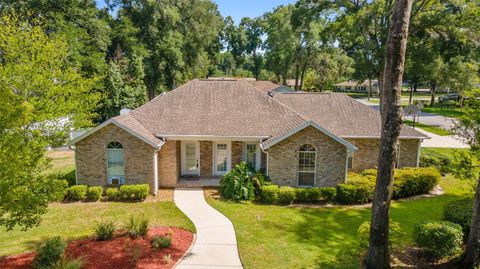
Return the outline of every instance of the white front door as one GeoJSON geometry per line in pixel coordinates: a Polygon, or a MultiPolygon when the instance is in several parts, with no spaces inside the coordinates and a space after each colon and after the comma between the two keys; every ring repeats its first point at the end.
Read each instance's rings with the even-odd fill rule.
{"type": "Polygon", "coordinates": [[[219,176],[223,175],[229,171],[230,171],[231,167],[231,142],[215,142],[214,145],[214,164],[213,162],[214,170],[214,175],[219,176]]]}
{"type": "Polygon", "coordinates": [[[195,141],[189,142],[191,141],[182,141],[182,147],[181,151],[182,155],[182,175],[193,176],[197,176],[200,174],[199,165],[199,142],[195,141]]]}

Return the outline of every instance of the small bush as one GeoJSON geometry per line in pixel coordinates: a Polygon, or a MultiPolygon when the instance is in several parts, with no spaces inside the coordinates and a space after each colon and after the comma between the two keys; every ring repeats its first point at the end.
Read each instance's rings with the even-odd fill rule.
{"type": "Polygon", "coordinates": [[[448,155],[435,152],[428,151],[422,154],[421,153],[419,166],[422,167],[434,167],[438,169],[442,174],[446,174],[452,172],[453,168],[452,161],[452,157],[448,155]]]}
{"type": "Polygon", "coordinates": [[[92,186],[87,189],[85,200],[88,201],[92,202],[100,200],[102,196],[103,192],[103,188],[99,186],[92,186]]]}
{"type": "Polygon", "coordinates": [[[296,195],[296,201],[300,203],[314,203],[320,201],[321,196],[319,188],[297,188],[295,189],[296,195]]]}
{"type": "Polygon", "coordinates": [[[152,248],[159,249],[169,248],[171,245],[171,237],[167,236],[154,236],[151,241],[152,248]]]}
{"type": "Polygon", "coordinates": [[[142,201],[146,199],[148,195],[149,191],[149,185],[147,184],[135,184],[131,185],[124,185],[120,186],[119,191],[119,199],[123,201],[142,201]]]}
{"type": "Polygon", "coordinates": [[[65,199],[65,192],[68,188],[68,184],[66,180],[62,179],[60,179],[50,178],[50,183],[52,184],[46,184],[45,187],[50,189],[46,192],[50,194],[50,197],[47,199],[51,202],[56,201],[61,201],[65,199]]]}
{"type": "Polygon", "coordinates": [[[253,200],[256,198],[258,199],[261,194],[261,187],[266,184],[266,180],[261,172],[256,170],[249,166],[244,162],[242,162],[234,167],[231,171],[224,175],[220,181],[220,192],[224,198],[229,199],[236,201],[245,200],[253,200]]]}
{"type": "Polygon", "coordinates": [[[145,237],[146,236],[148,232],[149,220],[146,216],[131,216],[129,220],[125,226],[125,228],[127,231],[127,233],[130,237],[135,238],[145,237]]]}
{"type": "MultiPolygon", "coordinates": [[[[400,228],[400,224],[398,222],[394,222],[390,220],[389,223],[389,244],[390,248],[394,248],[400,245],[402,241],[402,238],[404,235],[400,228]]],[[[364,250],[368,248],[369,243],[370,229],[370,221],[366,221],[361,224],[357,230],[358,240],[360,248],[364,250]]]]}
{"type": "Polygon", "coordinates": [[[33,264],[36,269],[43,269],[52,268],[62,257],[64,253],[65,247],[66,249],[66,244],[61,238],[57,236],[49,239],[37,249],[37,252],[33,264]]]}
{"type": "Polygon", "coordinates": [[[110,220],[111,221],[106,221],[98,223],[95,225],[94,229],[96,236],[97,240],[102,241],[109,240],[113,238],[113,235],[116,229],[116,226],[114,222],[110,220]]]}
{"type": "Polygon", "coordinates": [[[276,185],[266,185],[261,188],[261,201],[264,203],[269,204],[276,203],[278,200],[279,187],[276,185]]]}
{"type": "Polygon", "coordinates": [[[120,192],[118,188],[107,188],[105,192],[106,196],[108,201],[118,201],[120,198],[120,192]]]}
{"type": "Polygon", "coordinates": [[[329,203],[334,202],[336,197],[336,188],[332,187],[321,187],[323,188],[319,188],[320,196],[320,200],[325,201],[323,202],[329,203]]]}
{"type": "Polygon", "coordinates": [[[80,201],[85,200],[88,187],[85,185],[75,185],[66,189],[65,194],[65,200],[72,201],[80,201]]]}
{"type": "Polygon", "coordinates": [[[429,167],[430,168],[409,168],[397,169],[395,172],[395,177],[392,198],[397,199],[417,195],[429,193],[433,188],[437,184],[441,177],[441,175],[437,169],[429,167]]]}
{"type": "Polygon", "coordinates": [[[431,252],[432,258],[436,260],[455,256],[461,253],[462,249],[463,236],[462,227],[457,224],[445,221],[440,221],[436,222],[421,222],[416,224],[413,231],[413,236],[414,240],[419,247],[423,247],[431,252]]]}
{"type": "Polygon", "coordinates": [[[74,259],[66,257],[64,254],[59,261],[51,268],[54,269],[81,269],[84,265],[85,263],[83,258],[74,258],[74,259]]]}
{"type": "Polygon", "coordinates": [[[285,186],[283,186],[278,189],[278,202],[282,204],[291,204],[295,199],[295,189],[291,187],[285,186]]]}
{"type": "Polygon", "coordinates": [[[345,204],[363,204],[371,201],[373,194],[370,187],[365,185],[342,184],[337,184],[337,194],[336,198],[338,203],[345,204]]]}
{"type": "Polygon", "coordinates": [[[473,210],[473,198],[469,197],[470,198],[466,198],[449,202],[444,206],[443,213],[443,219],[460,225],[464,233],[465,237],[469,235],[470,229],[473,210]]]}

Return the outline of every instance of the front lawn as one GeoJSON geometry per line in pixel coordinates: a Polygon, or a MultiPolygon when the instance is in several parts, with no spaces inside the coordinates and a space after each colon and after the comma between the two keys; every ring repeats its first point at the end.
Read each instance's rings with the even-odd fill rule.
{"type": "Polygon", "coordinates": [[[181,227],[191,231],[195,231],[193,224],[175,205],[172,201],[149,201],[137,203],[116,203],[108,202],[86,203],[74,203],[68,204],[58,203],[54,203],[49,206],[48,214],[44,215],[42,224],[25,232],[16,229],[8,232],[3,229],[0,232],[0,256],[25,252],[34,250],[36,244],[47,238],[59,235],[67,240],[75,239],[92,235],[93,231],[92,227],[95,222],[112,219],[120,225],[120,226],[128,220],[131,215],[144,214],[150,219],[152,225],[181,227]]]}
{"type": "MultiPolygon", "coordinates": [[[[447,130],[441,128],[436,126],[433,126],[417,122],[415,122],[415,128],[420,128],[428,132],[436,134],[440,136],[447,136],[453,134],[447,130]]],[[[413,121],[409,120],[404,120],[404,124],[405,124],[409,126],[413,126],[413,121]]]]}
{"type": "MultiPolygon", "coordinates": [[[[234,224],[238,240],[240,255],[245,268],[359,268],[360,257],[357,251],[357,229],[361,223],[370,219],[370,207],[355,206],[312,208],[304,208],[229,202],[211,197],[207,199],[210,204],[228,217],[234,224]]],[[[405,234],[402,238],[403,244],[412,244],[412,229],[416,222],[424,220],[441,220],[443,205],[452,200],[467,195],[472,189],[468,183],[449,176],[441,180],[441,184],[446,192],[443,196],[393,202],[391,214],[393,221],[399,222],[402,230],[405,234]]]]}
{"type": "Polygon", "coordinates": [[[461,108],[453,107],[447,107],[435,106],[433,107],[427,106],[422,109],[422,112],[432,113],[442,115],[448,117],[457,118],[463,115],[461,108]]]}

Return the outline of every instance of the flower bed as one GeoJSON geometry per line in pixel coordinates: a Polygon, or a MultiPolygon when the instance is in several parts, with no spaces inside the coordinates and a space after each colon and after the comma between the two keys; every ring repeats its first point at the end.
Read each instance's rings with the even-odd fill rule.
{"type": "MultiPolygon", "coordinates": [[[[109,268],[114,268],[118,269],[129,268],[156,268],[161,269],[172,268],[188,249],[192,243],[193,235],[191,232],[178,228],[159,227],[149,228],[148,236],[144,238],[133,239],[123,234],[117,234],[114,239],[107,241],[98,241],[93,238],[76,240],[69,243],[65,253],[68,257],[75,258],[82,257],[85,263],[82,269],[109,268]],[[160,249],[153,248],[151,242],[152,238],[156,236],[163,236],[167,234],[172,234],[171,247],[160,249]]],[[[0,259],[0,268],[24,269],[31,268],[35,254],[35,252],[5,257],[0,259]]]]}

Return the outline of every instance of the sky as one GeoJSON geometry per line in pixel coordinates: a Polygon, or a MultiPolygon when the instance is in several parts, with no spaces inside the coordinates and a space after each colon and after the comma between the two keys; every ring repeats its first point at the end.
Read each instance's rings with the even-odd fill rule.
{"type": "MultiPolygon", "coordinates": [[[[240,22],[241,18],[246,17],[256,17],[264,14],[265,12],[270,11],[274,8],[280,5],[284,5],[296,2],[296,0],[213,0],[218,6],[220,12],[223,17],[231,16],[237,24],[240,22]]],[[[99,7],[104,7],[105,5],[104,0],[96,0],[99,7]]]]}

